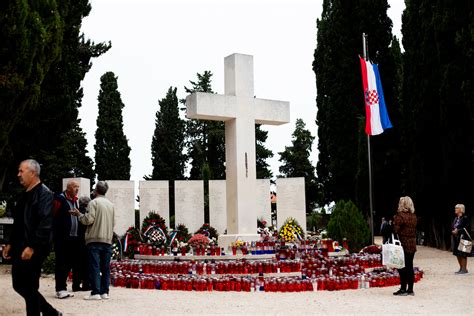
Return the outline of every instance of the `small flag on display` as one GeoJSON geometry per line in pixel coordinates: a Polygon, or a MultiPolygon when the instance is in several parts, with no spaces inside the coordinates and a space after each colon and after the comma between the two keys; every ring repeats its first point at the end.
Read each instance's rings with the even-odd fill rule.
{"type": "Polygon", "coordinates": [[[377,65],[365,60],[364,58],[360,58],[362,74],[366,114],[366,126],[365,130],[368,135],[378,135],[384,132],[384,130],[392,127],[388,114],[385,102],[379,71],[377,65]]]}

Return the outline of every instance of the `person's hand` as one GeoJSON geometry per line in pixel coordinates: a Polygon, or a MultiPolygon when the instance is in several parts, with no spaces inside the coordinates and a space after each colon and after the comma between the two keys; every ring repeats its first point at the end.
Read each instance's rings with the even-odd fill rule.
{"type": "Polygon", "coordinates": [[[34,251],[34,249],[29,247],[26,247],[23,251],[21,257],[22,260],[30,260],[33,255],[34,251]]]}
{"type": "Polygon", "coordinates": [[[11,255],[10,257],[9,252],[11,248],[12,247],[8,244],[4,246],[2,252],[2,257],[6,260],[7,260],[11,259],[11,255]]]}
{"type": "Polygon", "coordinates": [[[452,232],[453,235],[457,235],[458,231],[457,229],[454,229],[452,232]]]}
{"type": "Polygon", "coordinates": [[[81,213],[78,209],[74,208],[73,210],[69,210],[69,213],[74,216],[78,216],[82,214],[81,213]]]}

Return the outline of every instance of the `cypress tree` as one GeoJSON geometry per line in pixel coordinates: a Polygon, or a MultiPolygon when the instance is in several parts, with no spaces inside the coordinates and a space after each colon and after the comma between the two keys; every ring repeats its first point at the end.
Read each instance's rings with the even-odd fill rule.
{"type": "Polygon", "coordinates": [[[405,51],[403,58],[403,85],[402,89],[403,109],[404,191],[414,197],[417,213],[421,220],[420,228],[425,232],[425,239],[428,245],[445,248],[450,244],[450,225],[454,204],[459,203],[474,205],[473,197],[474,185],[472,184],[474,155],[473,128],[473,86],[472,82],[473,60],[472,38],[473,30],[471,2],[467,1],[407,1],[402,21],[403,44],[405,51]]]}
{"type": "Polygon", "coordinates": [[[101,78],[101,87],[98,98],[99,116],[98,114],[97,123],[95,151],[96,172],[99,180],[130,180],[130,168],[131,168],[129,155],[131,150],[128,144],[128,141],[123,131],[123,127],[122,110],[124,106],[118,89],[117,78],[113,72],[107,72],[101,78]]]}
{"type": "MultiPolygon", "coordinates": [[[[362,54],[362,33],[368,33],[370,58],[373,62],[378,63],[381,72],[387,106],[390,116],[396,103],[394,90],[396,86],[393,67],[394,62],[390,46],[393,38],[391,32],[392,23],[387,14],[388,4],[386,0],[369,1],[365,0],[352,1],[334,0],[324,0],[322,18],[317,21],[317,45],[314,55],[313,69],[316,75],[317,97],[317,114],[319,159],[317,165],[318,183],[322,190],[319,203],[323,204],[344,199],[367,203],[365,198],[357,193],[368,175],[363,172],[367,162],[355,158],[363,155],[367,144],[359,141],[359,120],[364,117],[364,101],[358,56],[362,54]]],[[[378,169],[376,175],[382,175],[393,169],[397,170],[396,166],[391,165],[392,158],[387,152],[387,148],[396,148],[397,134],[390,130],[373,142],[374,164],[378,169]]],[[[388,201],[380,199],[375,208],[386,209],[394,209],[388,201]]],[[[383,181],[399,182],[399,173],[389,176],[394,177],[383,181]]],[[[398,122],[392,118],[392,122],[396,127],[398,122]]],[[[394,195],[400,193],[395,189],[394,195]]]]}
{"type": "Polygon", "coordinates": [[[311,212],[315,206],[317,195],[317,190],[315,174],[315,169],[309,158],[310,157],[312,145],[315,137],[311,135],[310,131],[306,129],[306,125],[302,119],[297,119],[295,129],[292,135],[292,146],[285,146],[285,150],[279,153],[280,157],[279,161],[283,164],[279,168],[281,175],[285,177],[305,177],[306,203],[306,208],[307,214],[311,212]]]}
{"type": "Polygon", "coordinates": [[[159,101],[159,105],[160,109],[156,112],[155,129],[151,146],[153,171],[151,175],[145,179],[152,180],[175,180],[184,178],[184,170],[186,161],[186,157],[183,151],[184,147],[185,129],[184,121],[179,117],[179,104],[176,88],[170,87],[165,97],[159,101]]]}

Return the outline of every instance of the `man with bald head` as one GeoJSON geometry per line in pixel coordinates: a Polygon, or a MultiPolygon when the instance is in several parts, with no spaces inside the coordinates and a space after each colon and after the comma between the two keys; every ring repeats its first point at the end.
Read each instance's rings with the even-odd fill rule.
{"type": "Polygon", "coordinates": [[[42,264],[49,253],[51,244],[53,216],[52,212],[53,200],[53,193],[40,181],[40,166],[37,161],[31,159],[21,162],[18,171],[18,177],[20,184],[26,189],[19,196],[13,213],[14,221],[12,233],[8,238],[2,254],[4,258],[12,260],[12,278],[14,290],[23,297],[26,303],[26,309],[27,315],[62,315],[48,303],[38,290],[42,264]]]}
{"type": "MultiPolygon", "coordinates": [[[[81,258],[81,248],[84,247],[84,238],[85,228],[78,220],[76,216],[71,216],[70,211],[79,209],[78,198],[78,194],[80,186],[78,181],[72,179],[67,182],[67,187],[65,191],[55,196],[54,203],[54,237],[55,259],[55,282],[56,298],[63,299],[74,296],[73,293],[67,291],[67,279],[71,270],[73,278],[72,291],[82,291],[81,282],[84,278],[81,274],[83,258],[81,258]]],[[[87,284],[85,290],[89,290],[87,284]]]]}

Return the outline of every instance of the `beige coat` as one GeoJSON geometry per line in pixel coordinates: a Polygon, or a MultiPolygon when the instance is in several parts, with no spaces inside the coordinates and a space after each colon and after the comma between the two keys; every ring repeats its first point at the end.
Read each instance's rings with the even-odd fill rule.
{"type": "Polygon", "coordinates": [[[103,196],[99,196],[91,201],[88,206],[87,212],[84,214],[79,216],[79,221],[87,227],[85,234],[85,243],[87,244],[95,242],[112,244],[114,225],[115,227],[115,212],[114,205],[107,199],[103,196]]]}

